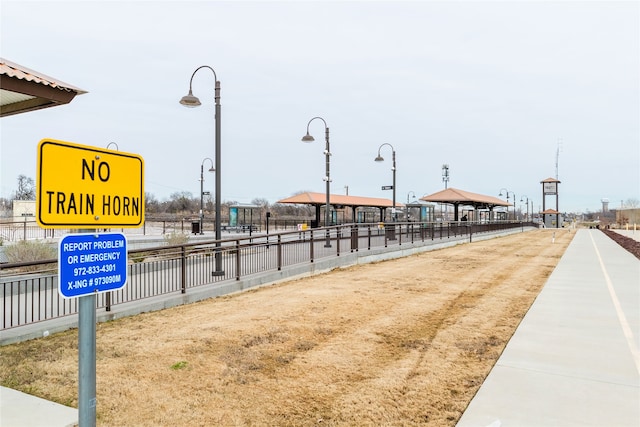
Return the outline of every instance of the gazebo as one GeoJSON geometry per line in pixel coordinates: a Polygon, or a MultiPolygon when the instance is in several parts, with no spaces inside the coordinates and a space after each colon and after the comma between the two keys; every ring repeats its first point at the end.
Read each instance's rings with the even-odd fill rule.
{"type": "MultiPolygon", "coordinates": [[[[355,196],[330,194],[329,204],[337,208],[348,207],[352,207],[352,222],[357,222],[356,211],[358,207],[374,207],[380,209],[380,216],[384,219],[384,213],[386,208],[392,208],[393,204],[392,200],[380,198],[376,198],[355,196]]],[[[315,220],[311,227],[320,225],[320,208],[326,204],[326,195],[323,193],[309,192],[304,192],[278,201],[277,203],[298,204],[305,204],[315,206],[315,220]]],[[[404,207],[404,204],[396,202],[396,208],[404,207]]]]}
{"type": "Polygon", "coordinates": [[[458,222],[459,218],[458,206],[472,206],[474,210],[483,209],[488,209],[490,213],[490,216],[496,206],[503,206],[508,207],[510,204],[496,197],[479,194],[454,188],[448,188],[420,198],[419,200],[450,204],[454,206],[454,220],[458,222]]]}

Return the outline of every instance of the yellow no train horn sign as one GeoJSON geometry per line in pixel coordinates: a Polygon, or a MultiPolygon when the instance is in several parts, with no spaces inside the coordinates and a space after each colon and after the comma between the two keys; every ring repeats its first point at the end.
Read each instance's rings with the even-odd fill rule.
{"type": "Polygon", "coordinates": [[[50,139],[42,139],[38,145],[37,157],[36,220],[44,228],[94,228],[117,227],[141,227],[144,219],[144,190],[143,179],[144,163],[141,156],[134,154],[50,139]]]}

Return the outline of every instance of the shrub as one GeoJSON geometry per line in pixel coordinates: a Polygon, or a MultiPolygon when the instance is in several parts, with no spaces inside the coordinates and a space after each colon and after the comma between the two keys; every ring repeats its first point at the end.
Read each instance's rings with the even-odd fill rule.
{"type": "Polygon", "coordinates": [[[137,263],[142,262],[146,259],[145,258],[149,256],[149,252],[136,252],[132,254],[129,254],[129,258],[132,262],[137,263]]]}
{"type": "Polygon", "coordinates": [[[6,246],[4,253],[9,263],[36,261],[52,259],[57,259],[57,252],[55,248],[46,243],[39,241],[33,241],[23,240],[14,244],[6,246]]]}
{"type": "Polygon", "coordinates": [[[189,239],[189,235],[188,234],[180,233],[172,232],[174,233],[166,234],[164,237],[165,244],[170,246],[174,245],[178,245],[185,244],[187,243],[189,239]]]}

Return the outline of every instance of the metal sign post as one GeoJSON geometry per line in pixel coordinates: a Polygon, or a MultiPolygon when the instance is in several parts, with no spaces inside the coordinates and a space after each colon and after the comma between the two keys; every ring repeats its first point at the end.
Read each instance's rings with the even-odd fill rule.
{"type": "Polygon", "coordinates": [[[79,382],[78,392],[79,422],[80,427],[96,427],[96,293],[117,290],[125,285],[127,278],[127,249],[125,236],[116,232],[99,234],[95,228],[124,227],[141,227],[144,222],[144,201],[143,158],[138,155],[50,139],[40,140],[37,153],[37,190],[36,199],[37,223],[44,228],[75,228],[84,233],[71,234],[61,239],[58,252],[58,290],[63,298],[79,298],[78,362],[79,382]]]}
{"type": "Polygon", "coordinates": [[[65,298],[79,297],[79,320],[78,345],[79,355],[78,364],[79,378],[78,399],[80,427],[96,427],[96,297],[97,293],[120,289],[125,285],[127,278],[127,248],[125,235],[118,233],[100,233],[81,230],[86,232],[67,235],[59,241],[58,279],[59,293],[65,298]]]}
{"type": "Polygon", "coordinates": [[[81,296],[79,302],[79,320],[78,343],[79,359],[78,357],[79,385],[78,391],[79,427],[96,427],[96,409],[97,405],[96,396],[96,294],[81,296]]]}

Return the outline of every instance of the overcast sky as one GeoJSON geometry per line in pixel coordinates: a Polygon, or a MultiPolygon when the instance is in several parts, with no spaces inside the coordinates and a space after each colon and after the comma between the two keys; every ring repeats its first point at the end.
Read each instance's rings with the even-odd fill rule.
{"type": "MultiPolygon", "coordinates": [[[[399,202],[443,190],[442,164],[449,164],[449,187],[495,196],[507,188],[511,201],[529,197],[536,210],[542,206],[542,179],[559,177],[559,209],[564,212],[600,211],[602,198],[610,199],[610,208],[619,208],[622,201],[640,198],[640,3],[636,1],[491,1],[348,1],[228,2],[206,1],[0,1],[1,57],[89,91],[67,105],[1,119],[1,197],[11,197],[20,174],[36,178],[36,146],[41,139],[48,138],[101,147],[115,141],[120,151],[140,154],[145,160],[145,191],[162,200],[184,190],[199,198],[201,163],[214,155],[214,77],[206,68],[196,73],[192,89],[204,105],[191,110],[177,103],[187,93],[192,72],[200,65],[212,66],[221,82],[222,200],[248,203],[259,197],[272,203],[301,191],[325,192],[324,126],[320,120],[312,121],[310,131],[317,141],[307,144],[300,142],[310,118],[321,116],[330,128],[332,193],[392,199],[392,192],[380,188],[392,184],[390,146],[382,146],[383,163],[373,162],[382,143],[392,144],[397,158],[397,198],[399,202]]],[[[205,175],[204,190],[214,192],[214,173],[205,175]]],[[[546,207],[555,207],[555,200],[548,197],[546,207]]]]}

